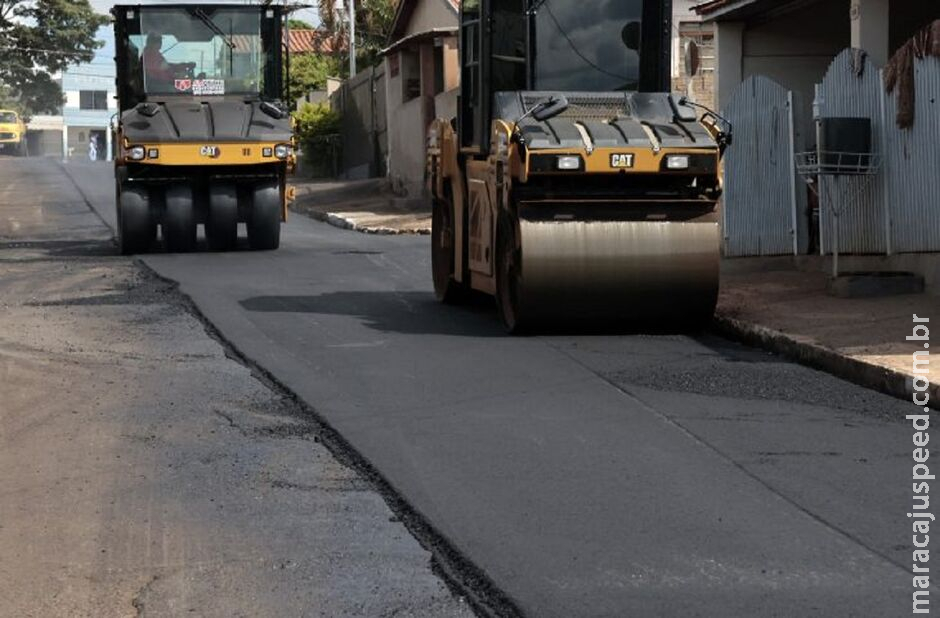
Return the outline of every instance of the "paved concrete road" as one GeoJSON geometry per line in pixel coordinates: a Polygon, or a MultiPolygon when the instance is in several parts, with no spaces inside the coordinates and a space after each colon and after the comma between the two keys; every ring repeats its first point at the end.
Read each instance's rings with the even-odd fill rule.
{"type": "Polygon", "coordinates": [[[472,613],[431,573],[430,554],[419,546],[370,484],[316,443],[319,429],[294,401],[269,388],[214,341],[174,287],[115,253],[108,229],[92,214],[58,166],[50,161],[0,159],[0,617],[239,616],[468,616],[472,613]]]}
{"type": "MultiPolygon", "coordinates": [[[[490,307],[450,308],[437,305],[431,296],[427,238],[380,238],[339,230],[295,216],[285,229],[282,249],[276,252],[147,256],[145,262],[163,276],[174,280],[231,343],[316,409],[461,555],[480,568],[521,612],[533,616],[896,616],[910,611],[909,430],[900,420],[910,410],[907,404],[710,336],[566,334],[528,338],[505,337],[490,307]]],[[[82,170],[76,177],[103,214],[111,210],[107,170],[82,170]]]]}

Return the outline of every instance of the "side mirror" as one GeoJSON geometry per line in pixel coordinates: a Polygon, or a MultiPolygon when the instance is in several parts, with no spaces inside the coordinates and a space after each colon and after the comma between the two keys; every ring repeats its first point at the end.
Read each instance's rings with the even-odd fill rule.
{"type": "Polygon", "coordinates": [[[691,40],[686,42],[684,50],[684,60],[686,75],[689,77],[694,77],[699,73],[701,66],[701,57],[699,47],[697,43],[691,40]]]}
{"type": "Polygon", "coordinates": [[[283,119],[288,115],[286,111],[280,107],[268,101],[262,101],[259,106],[262,111],[269,116],[277,120],[283,119]]]}
{"type": "Polygon", "coordinates": [[[621,34],[624,45],[629,49],[639,52],[641,45],[641,29],[640,22],[636,21],[633,21],[626,24],[622,30],[621,34]]]}
{"type": "Polygon", "coordinates": [[[558,115],[566,110],[570,106],[567,98],[562,95],[558,95],[551,98],[539,106],[532,114],[535,119],[542,122],[558,115]]]}

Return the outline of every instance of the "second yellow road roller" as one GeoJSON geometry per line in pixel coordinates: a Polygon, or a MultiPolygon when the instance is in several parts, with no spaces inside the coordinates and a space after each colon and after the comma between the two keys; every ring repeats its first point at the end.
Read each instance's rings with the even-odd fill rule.
{"type": "Polygon", "coordinates": [[[495,295],[501,318],[511,333],[544,321],[587,320],[705,322],[713,314],[718,294],[720,236],[716,209],[721,192],[720,158],[731,140],[731,126],[715,114],[670,93],[672,8],[670,0],[464,0],[460,12],[459,55],[461,81],[456,118],[438,118],[429,129],[427,181],[433,201],[432,264],[435,293],[442,302],[457,302],[473,290],[495,295]]]}

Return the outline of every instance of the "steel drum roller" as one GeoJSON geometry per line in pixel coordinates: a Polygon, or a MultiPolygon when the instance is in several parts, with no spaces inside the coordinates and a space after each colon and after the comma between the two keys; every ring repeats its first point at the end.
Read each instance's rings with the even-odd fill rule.
{"type": "Polygon", "coordinates": [[[710,317],[716,303],[719,284],[719,226],[712,222],[584,221],[534,221],[522,219],[520,223],[521,241],[519,303],[526,315],[538,318],[565,317],[587,317],[642,320],[695,320],[710,317]]]}

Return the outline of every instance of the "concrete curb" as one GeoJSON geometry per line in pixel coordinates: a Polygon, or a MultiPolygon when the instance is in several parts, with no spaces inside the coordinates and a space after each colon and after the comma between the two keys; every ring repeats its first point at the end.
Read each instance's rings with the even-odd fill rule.
{"type": "MultiPolygon", "coordinates": [[[[756,324],[719,314],[715,317],[712,328],[717,334],[750,346],[767,350],[804,365],[826,372],[855,384],[887,394],[910,402],[913,394],[912,381],[909,375],[881,366],[850,357],[815,343],[799,340],[785,333],[756,324]]],[[[940,384],[932,383],[927,391],[932,401],[940,401],[940,384]]]]}
{"type": "Polygon", "coordinates": [[[354,220],[336,213],[326,212],[327,213],[310,210],[296,210],[297,213],[312,218],[316,220],[325,222],[337,228],[360,232],[365,234],[384,235],[428,235],[432,232],[430,228],[421,228],[401,230],[384,226],[374,226],[360,225],[354,220]]]}

